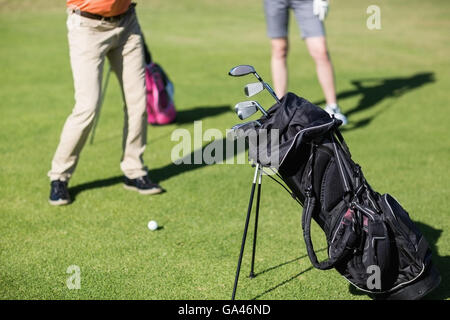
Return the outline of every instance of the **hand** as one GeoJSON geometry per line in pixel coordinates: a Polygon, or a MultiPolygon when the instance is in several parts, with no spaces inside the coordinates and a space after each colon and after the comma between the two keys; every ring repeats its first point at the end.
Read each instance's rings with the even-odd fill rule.
{"type": "Polygon", "coordinates": [[[318,16],[321,21],[323,21],[327,15],[329,6],[329,4],[328,0],[314,0],[313,5],[313,11],[314,15],[318,16]]]}

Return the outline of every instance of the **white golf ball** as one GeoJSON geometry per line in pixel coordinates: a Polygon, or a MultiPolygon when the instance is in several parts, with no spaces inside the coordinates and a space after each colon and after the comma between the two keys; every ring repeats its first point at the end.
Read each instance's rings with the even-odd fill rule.
{"type": "Polygon", "coordinates": [[[156,221],[152,220],[148,222],[148,226],[149,230],[153,231],[157,229],[158,227],[158,225],[156,221]]]}

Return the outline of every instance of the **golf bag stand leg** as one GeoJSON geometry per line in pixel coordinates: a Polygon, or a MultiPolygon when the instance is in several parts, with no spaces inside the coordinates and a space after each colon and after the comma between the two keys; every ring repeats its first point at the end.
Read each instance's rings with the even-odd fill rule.
{"type": "Polygon", "coordinates": [[[260,173],[260,171],[259,164],[256,164],[255,172],[251,190],[250,196],[247,213],[244,230],[242,240],[239,258],[236,273],[233,290],[232,296],[232,300],[236,299],[235,298],[236,291],[239,277],[240,271],[243,255],[246,239],[248,228],[251,213],[254,196],[256,183],[258,177],[260,173]]]}
{"type": "Polygon", "coordinates": [[[255,272],[254,274],[255,255],[256,251],[257,231],[258,225],[259,211],[260,203],[261,191],[262,175],[262,171],[260,168],[259,172],[260,171],[258,175],[258,184],[257,195],[255,215],[254,235],[253,240],[252,260],[251,261],[251,269],[249,277],[252,278],[256,277],[255,272]]]}

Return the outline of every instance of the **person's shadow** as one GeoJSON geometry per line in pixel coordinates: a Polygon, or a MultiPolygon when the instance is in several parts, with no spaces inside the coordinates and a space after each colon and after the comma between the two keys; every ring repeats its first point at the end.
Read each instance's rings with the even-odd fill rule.
{"type": "MultiPolygon", "coordinates": [[[[348,125],[341,128],[343,131],[350,130],[366,126],[377,116],[393,104],[384,105],[376,114],[366,117],[355,122],[352,119],[352,115],[369,109],[375,106],[385,99],[390,98],[398,98],[407,93],[435,81],[434,73],[430,72],[423,72],[405,77],[361,79],[351,81],[355,88],[341,92],[337,96],[337,100],[341,101],[354,96],[361,96],[361,98],[355,106],[349,110],[343,110],[349,121],[348,125]]],[[[325,100],[314,102],[315,105],[324,104],[325,100]]]]}
{"type": "MultiPolygon", "coordinates": [[[[231,105],[219,105],[217,106],[201,106],[195,107],[185,110],[181,110],[177,111],[176,124],[180,124],[180,125],[189,123],[206,118],[216,116],[227,112],[231,112],[231,105]]],[[[158,183],[171,177],[187,171],[200,168],[207,164],[193,165],[177,165],[171,163],[161,168],[151,170],[149,172],[151,179],[158,183]]],[[[73,203],[79,193],[92,189],[109,187],[123,182],[123,175],[120,175],[102,179],[83,183],[69,188],[69,192],[71,197],[73,203]]],[[[201,149],[193,152],[187,156],[193,158],[195,153],[203,152],[203,151],[206,146],[201,149]]],[[[225,139],[221,140],[215,141],[211,143],[221,143],[225,146],[225,139]]]]}
{"type": "MultiPolygon", "coordinates": [[[[415,223],[427,241],[433,254],[432,259],[433,264],[437,269],[441,276],[441,282],[439,286],[426,296],[424,297],[425,299],[440,300],[444,300],[450,298],[450,256],[440,256],[436,244],[441,235],[444,230],[436,229],[426,224],[418,222],[415,223]]],[[[364,292],[356,289],[353,285],[349,284],[349,292],[355,295],[368,295],[364,292]]]]}
{"type": "Polygon", "coordinates": [[[191,123],[197,120],[215,116],[228,112],[232,110],[230,105],[219,105],[217,106],[200,106],[193,108],[182,110],[177,111],[176,124],[186,124],[191,123]]]}
{"type": "MultiPolygon", "coordinates": [[[[214,163],[209,164],[204,161],[205,153],[212,156],[215,161],[227,161],[229,158],[234,157],[244,150],[237,151],[239,150],[236,140],[233,143],[234,152],[230,153],[227,149],[230,145],[230,141],[225,136],[224,138],[215,140],[177,160],[177,163],[172,162],[162,167],[149,170],[149,175],[153,182],[159,183],[163,181],[186,172],[200,169],[208,165],[213,165],[214,163]],[[216,152],[220,150],[221,155],[216,157],[216,152]],[[197,159],[202,159],[201,163],[195,163],[197,159]]],[[[83,183],[69,188],[69,192],[73,203],[74,202],[78,194],[87,190],[108,187],[118,184],[123,182],[124,176],[122,175],[118,175],[112,177],[83,183]]]]}

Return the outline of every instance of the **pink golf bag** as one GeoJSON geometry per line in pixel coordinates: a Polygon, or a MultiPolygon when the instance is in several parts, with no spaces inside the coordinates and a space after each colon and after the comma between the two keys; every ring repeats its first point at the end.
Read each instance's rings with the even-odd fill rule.
{"type": "Polygon", "coordinates": [[[176,112],[173,97],[173,85],[163,70],[158,64],[152,62],[147,65],[145,74],[147,93],[147,103],[148,123],[155,125],[165,125],[174,122],[176,117],[176,112]]]}

